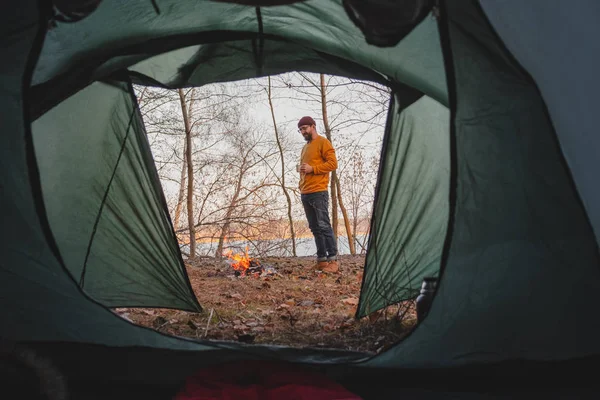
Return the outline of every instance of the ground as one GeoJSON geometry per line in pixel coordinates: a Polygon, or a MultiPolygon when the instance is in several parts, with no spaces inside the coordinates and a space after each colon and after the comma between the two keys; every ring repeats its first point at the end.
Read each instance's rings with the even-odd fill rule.
{"type": "Polygon", "coordinates": [[[362,279],[364,256],[341,256],[339,274],[325,274],[309,269],[314,263],[314,257],[265,258],[257,260],[262,267],[271,266],[277,271],[274,275],[258,276],[235,276],[232,267],[226,261],[209,258],[198,258],[186,264],[191,284],[199,302],[204,309],[202,313],[193,313],[174,310],[121,308],[115,311],[135,323],[169,334],[194,338],[304,347],[342,349],[376,354],[402,339],[415,326],[416,318],[412,301],[393,306],[359,320],[354,318],[362,279]]]}

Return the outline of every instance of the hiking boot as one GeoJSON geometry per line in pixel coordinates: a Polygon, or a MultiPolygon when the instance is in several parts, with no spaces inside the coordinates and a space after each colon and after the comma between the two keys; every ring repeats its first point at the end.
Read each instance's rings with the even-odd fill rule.
{"type": "Polygon", "coordinates": [[[320,269],[324,272],[329,273],[337,273],[339,270],[339,264],[337,260],[333,260],[328,262],[325,264],[327,265],[320,269]]]}
{"type": "Polygon", "coordinates": [[[327,260],[326,262],[325,260],[323,261],[317,261],[317,262],[313,267],[314,270],[319,270],[324,271],[324,269],[328,267],[329,264],[327,260]]]}

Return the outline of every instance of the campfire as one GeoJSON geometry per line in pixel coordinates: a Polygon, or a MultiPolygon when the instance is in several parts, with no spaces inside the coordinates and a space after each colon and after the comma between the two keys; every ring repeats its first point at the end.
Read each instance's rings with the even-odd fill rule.
{"type": "Polygon", "coordinates": [[[223,256],[227,257],[229,265],[234,269],[235,276],[262,276],[274,274],[275,272],[274,268],[269,266],[263,266],[256,258],[251,258],[248,254],[248,247],[246,246],[244,254],[234,254],[233,251],[229,250],[223,253],[223,256]]]}

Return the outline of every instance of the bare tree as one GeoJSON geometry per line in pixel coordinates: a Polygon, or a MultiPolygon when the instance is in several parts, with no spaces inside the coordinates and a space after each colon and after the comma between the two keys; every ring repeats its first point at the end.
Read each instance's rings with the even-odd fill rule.
{"type": "Polygon", "coordinates": [[[296,242],[292,212],[292,201],[285,184],[285,159],[282,144],[280,139],[276,121],[274,108],[272,98],[271,78],[268,76],[268,88],[267,92],[269,105],[273,122],[274,131],[278,149],[279,149],[281,164],[281,171],[280,184],[287,201],[287,211],[291,236],[292,248],[292,253],[294,257],[297,256],[296,247],[296,242]]]}
{"type": "MultiPolygon", "coordinates": [[[[185,138],[183,146],[182,168],[181,168],[179,192],[174,215],[174,225],[176,229],[179,225],[180,217],[186,192],[186,186],[189,193],[189,182],[187,186],[186,181],[188,166],[188,158],[192,157],[188,152],[188,139],[191,139],[191,128],[192,124],[190,121],[193,114],[193,108],[195,97],[195,89],[192,88],[186,97],[189,97],[188,108],[187,112],[184,116],[185,138]],[[189,129],[189,135],[188,132],[188,127],[189,129]]],[[[179,91],[181,102],[181,88],[179,91]]]]}
{"type": "Polygon", "coordinates": [[[294,176],[292,165],[300,143],[290,142],[285,133],[297,119],[297,109],[305,108],[309,113],[323,113],[324,135],[336,143],[339,165],[332,175],[331,185],[333,217],[337,239],[338,210],[342,211],[347,235],[352,247],[365,249],[364,233],[368,231],[376,175],[369,166],[353,171],[354,156],[373,157],[383,132],[381,121],[389,99],[388,90],[378,85],[331,76],[295,73],[228,84],[213,84],[192,90],[171,90],[141,87],[138,91],[140,105],[148,133],[148,137],[177,235],[186,243],[188,235],[195,237],[194,255],[221,255],[223,249],[249,244],[255,252],[297,255],[299,235],[307,234],[306,221],[301,217],[300,196],[297,185],[290,185],[294,176]],[[249,108],[256,100],[264,102],[270,108],[270,115],[263,117],[249,108]],[[273,125],[275,136],[267,134],[259,137],[253,128],[264,124],[273,125]],[[294,107],[292,120],[285,120],[292,102],[298,102],[294,107]],[[275,118],[281,108],[282,118],[275,118]],[[187,108],[182,107],[181,93],[187,108]],[[251,96],[254,102],[245,101],[251,96]]]}
{"type": "Polygon", "coordinates": [[[221,220],[221,227],[215,257],[220,258],[223,253],[225,240],[233,231],[232,226],[236,225],[236,236],[244,236],[239,226],[250,226],[258,220],[269,217],[269,205],[274,203],[272,193],[269,199],[263,197],[269,195],[268,188],[280,186],[270,180],[274,177],[264,171],[255,174],[255,170],[264,164],[264,160],[272,157],[276,153],[260,154],[259,149],[263,138],[255,136],[251,130],[236,129],[230,132],[227,137],[232,149],[222,157],[222,164],[226,167],[223,171],[223,180],[228,183],[227,187],[231,190],[226,203],[222,208],[224,215],[221,220]]]}
{"type": "Polygon", "coordinates": [[[355,243],[355,247],[360,247],[360,253],[366,252],[366,246],[370,224],[370,214],[374,198],[375,186],[378,167],[378,158],[373,157],[370,163],[367,162],[363,153],[359,152],[354,152],[350,160],[349,171],[343,176],[343,185],[345,196],[349,201],[349,212],[352,223],[352,239],[355,243]]]}
{"type": "MultiPolygon", "coordinates": [[[[337,241],[337,229],[338,225],[337,210],[336,204],[339,204],[343,217],[347,234],[348,241],[351,254],[356,254],[356,250],[352,239],[352,232],[350,227],[350,223],[347,212],[342,199],[342,195],[339,181],[337,171],[332,171],[331,189],[332,197],[332,208],[333,216],[334,232],[337,241]]],[[[327,109],[327,100],[325,78],[324,74],[320,74],[320,85],[322,109],[324,125],[327,137],[332,142],[331,131],[329,124],[327,109]]]]}
{"type": "Polygon", "coordinates": [[[193,190],[194,176],[192,156],[192,134],[190,121],[188,115],[188,111],[185,96],[182,89],[178,89],[179,96],[181,104],[181,108],[185,130],[186,141],[185,150],[187,166],[187,174],[188,178],[187,183],[187,210],[189,231],[190,249],[190,256],[191,258],[195,257],[196,249],[196,245],[195,228],[193,212],[194,204],[193,190]]]}
{"type": "Polygon", "coordinates": [[[174,228],[177,229],[179,225],[179,222],[185,197],[186,189],[187,165],[187,134],[185,137],[183,152],[184,154],[182,165],[180,179],[180,185],[178,197],[173,220],[174,228]]]}

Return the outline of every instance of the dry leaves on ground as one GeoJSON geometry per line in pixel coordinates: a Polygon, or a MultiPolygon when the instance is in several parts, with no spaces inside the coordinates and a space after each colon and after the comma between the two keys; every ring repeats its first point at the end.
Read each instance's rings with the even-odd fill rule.
{"type": "Polygon", "coordinates": [[[204,310],[201,314],[174,310],[125,308],[114,310],[120,315],[137,324],[149,327],[168,334],[199,339],[282,345],[294,347],[320,347],[377,353],[397,342],[411,330],[416,321],[413,302],[407,302],[392,306],[359,320],[354,318],[359,299],[364,256],[342,256],[340,262],[340,272],[336,274],[324,274],[310,269],[315,260],[307,257],[273,258],[261,259],[260,264],[274,267],[278,273],[262,277],[250,276],[234,276],[232,268],[224,261],[213,259],[197,259],[187,265],[190,281],[198,299],[204,310]]]}

